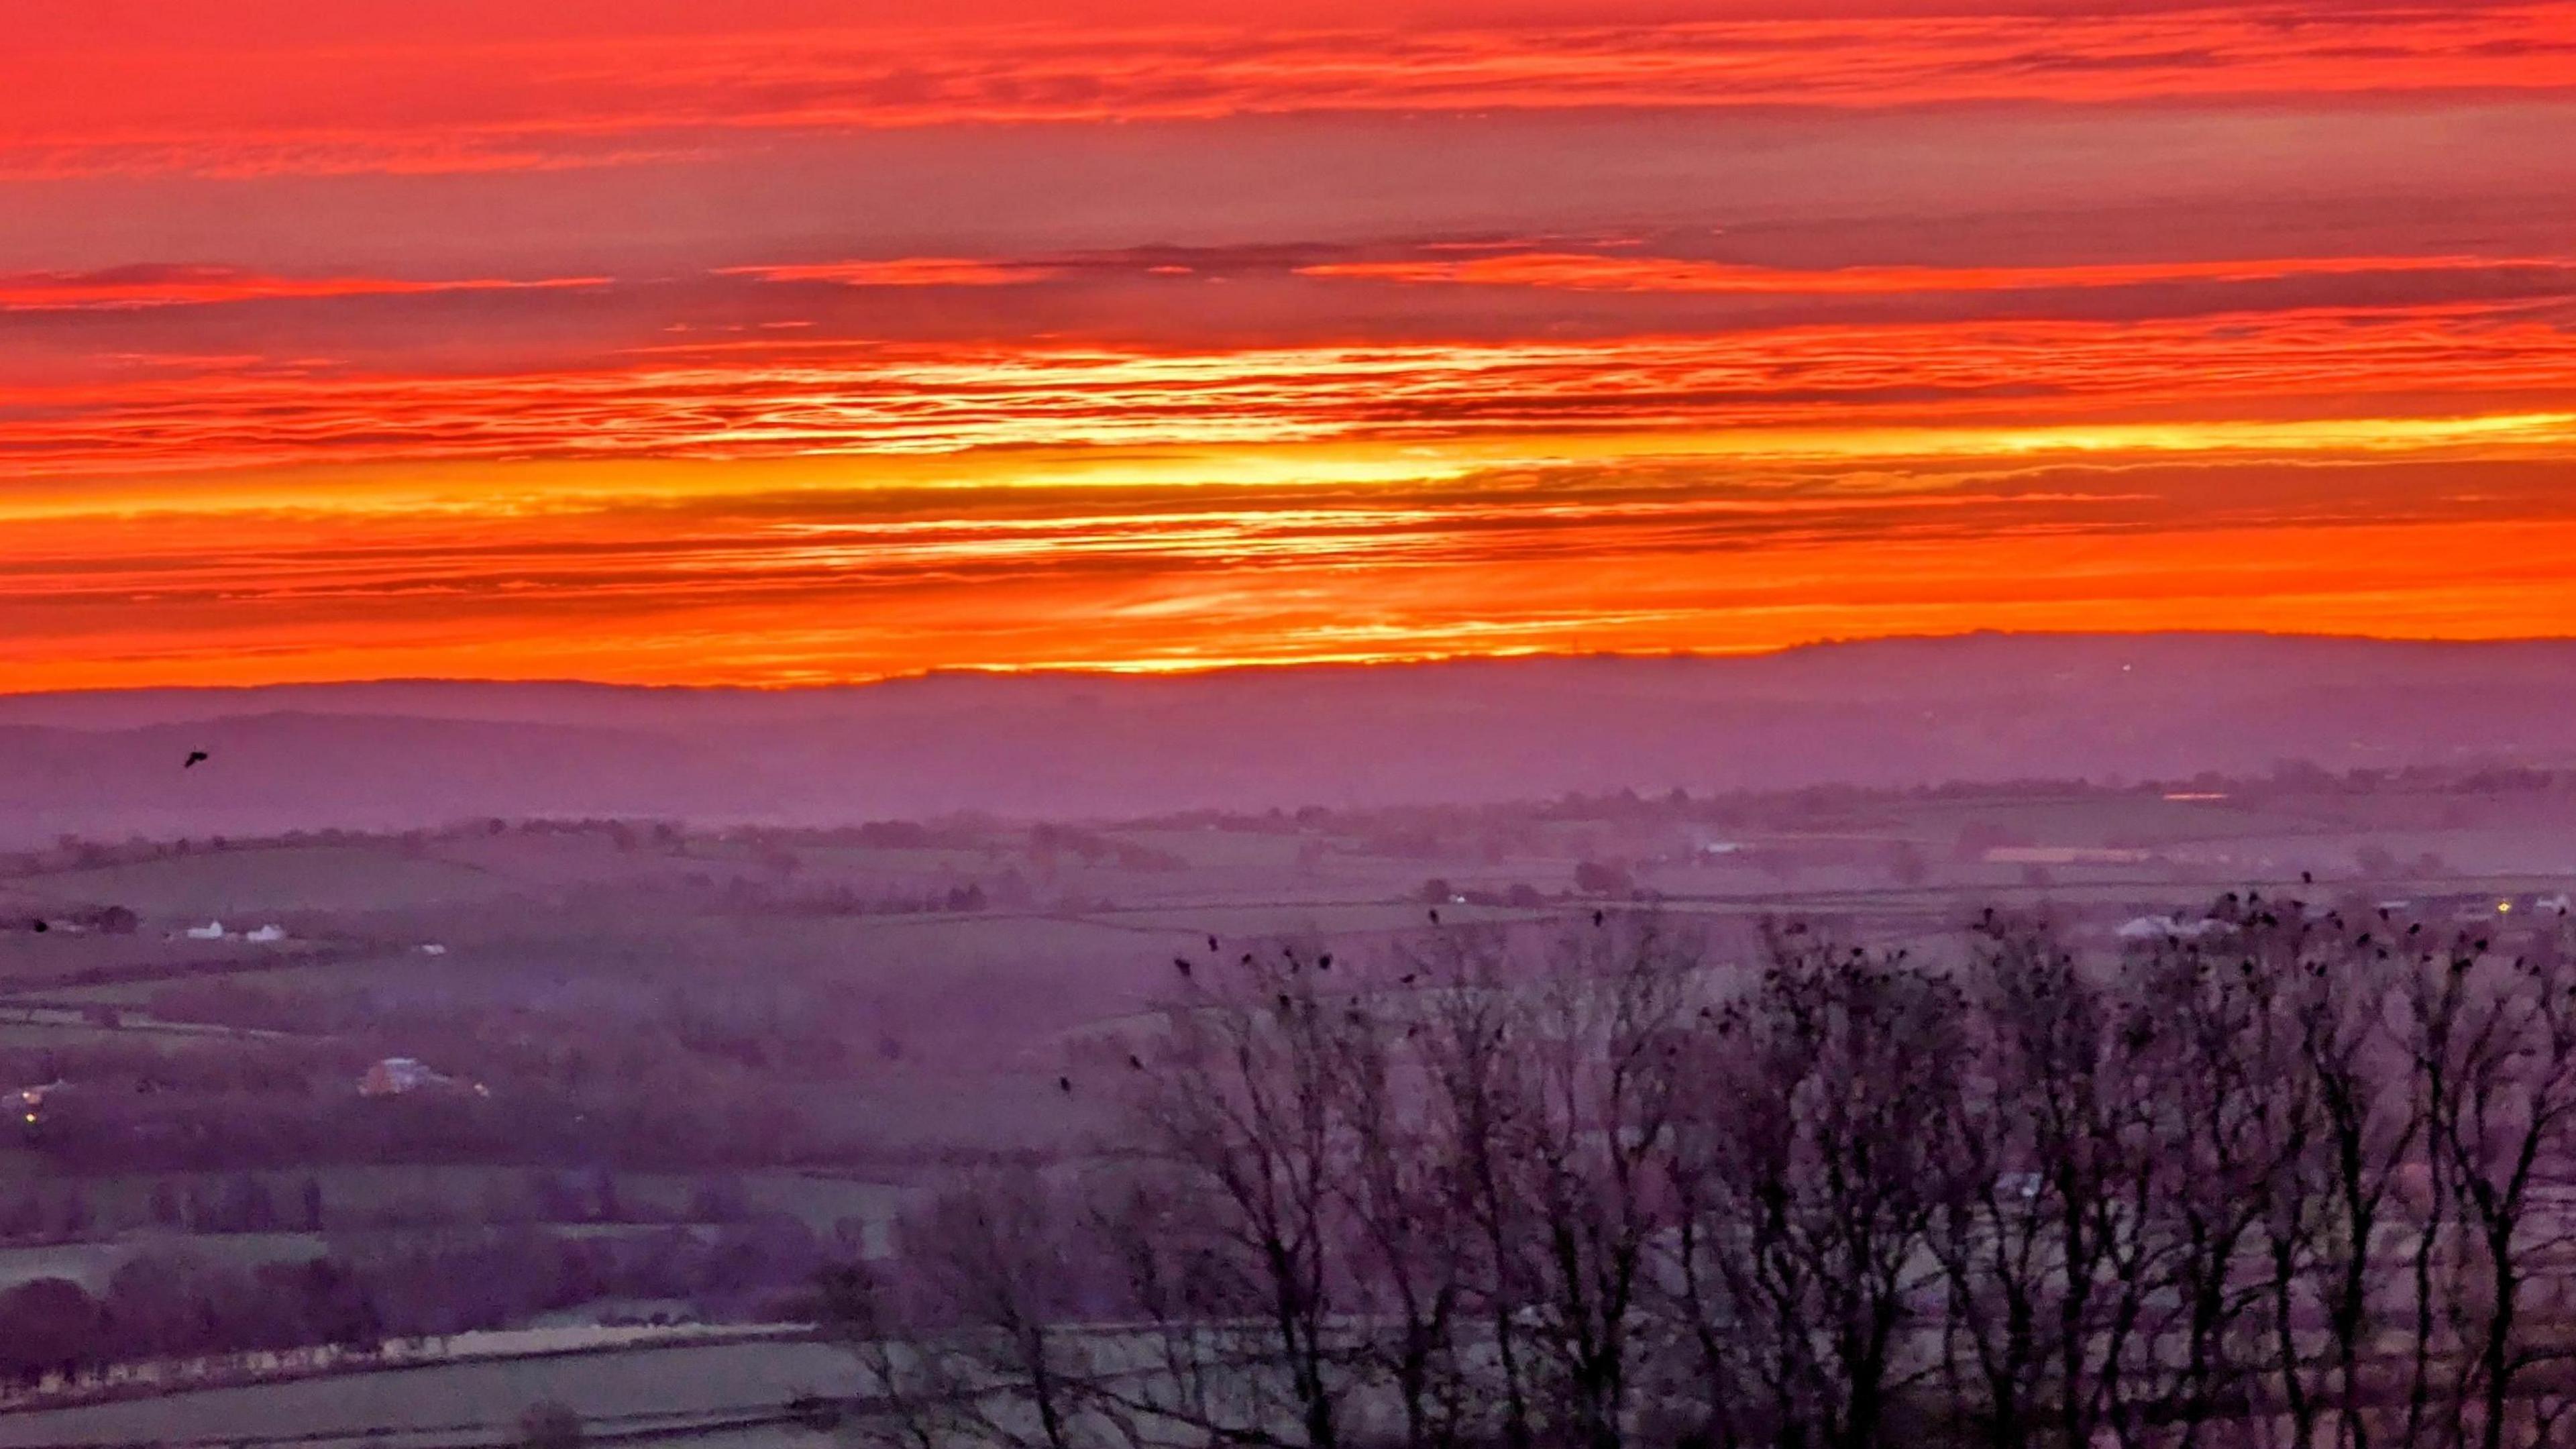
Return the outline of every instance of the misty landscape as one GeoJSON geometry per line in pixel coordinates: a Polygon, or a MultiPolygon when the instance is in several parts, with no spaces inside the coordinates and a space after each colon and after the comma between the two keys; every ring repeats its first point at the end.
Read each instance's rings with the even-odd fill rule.
{"type": "Polygon", "coordinates": [[[430,684],[13,699],[0,910],[0,1051],[13,1121],[0,1207],[0,1443],[704,1443],[1510,1445],[2212,1442],[2533,1442],[2576,1397],[2576,1266],[2561,1205],[2576,1151],[2576,741],[2562,649],[2165,636],[1893,642],[1747,660],[1562,660],[1159,679],[958,679],[778,694],[430,684]]]}
{"type": "Polygon", "coordinates": [[[266,834],[316,826],[405,831],[478,814],[650,818],[815,827],[981,811],[1026,817],[1123,818],[1197,810],[1488,804],[1679,785],[1704,792],[2081,778],[2106,783],[2265,773],[2294,760],[2332,771],[2465,767],[2576,756],[2576,716],[2567,706],[2576,642],[2451,645],[2249,636],[1992,636],[1829,645],[1738,659],[1534,659],[1131,678],[1071,675],[930,677],[835,689],[735,690],[434,682],[0,697],[0,848],[49,843],[57,834],[266,834]],[[173,786],[164,765],[202,747],[225,763],[173,786]]]}

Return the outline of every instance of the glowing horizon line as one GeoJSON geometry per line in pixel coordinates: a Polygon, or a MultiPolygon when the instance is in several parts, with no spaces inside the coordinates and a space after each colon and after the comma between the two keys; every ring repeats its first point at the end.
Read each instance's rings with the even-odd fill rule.
{"type": "Polygon", "coordinates": [[[842,674],[809,669],[810,678],[781,681],[775,673],[756,679],[637,680],[564,674],[409,674],[318,676],[239,684],[216,683],[22,688],[0,681],[0,699],[28,700],[81,695],[184,692],[234,694],[267,691],[418,686],[577,688],[649,693],[675,691],[769,695],[852,689],[959,678],[1055,678],[1081,680],[1484,664],[1733,661],[1784,656],[1806,651],[1891,644],[1936,644],[1983,638],[2058,640],[2254,639],[2306,643],[2501,647],[2576,644],[2576,630],[2564,633],[2371,632],[2182,626],[2132,630],[1979,626],[1869,634],[1820,634],[1779,643],[1658,648],[1573,649],[1540,645],[1469,649],[1388,650],[1287,656],[1161,657],[1120,660],[1052,660],[1015,664],[960,663],[842,674]]]}

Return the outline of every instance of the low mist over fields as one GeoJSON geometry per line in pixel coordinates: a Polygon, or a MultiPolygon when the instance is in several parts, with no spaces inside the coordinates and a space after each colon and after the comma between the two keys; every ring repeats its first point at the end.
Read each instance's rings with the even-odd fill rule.
{"type": "Polygon", "coordinates": [[[491,815],[635,816],[799,826],[976,810],[1009,817],[1127,817],[1175,810],[1496,802],[1572,792],[1766,789],[1830,783],[1886,787],[2041,778],[2103,782],[2265,771],[2287,759],[2338,770],[2576,761],[2576,644],[2425,644],[2226,635],[1996,636],[1834,645],[1735,659],[1548,659],[1155,676],[938,676],[838,689],[751,691],[538,684],[398,683],[0,698],[0,840],[33,845],[61,835],[256,833],[328,826],[405,829],[491,815]],[[178,760],[202,747],[210,763],[179,776],[178,760]]]}

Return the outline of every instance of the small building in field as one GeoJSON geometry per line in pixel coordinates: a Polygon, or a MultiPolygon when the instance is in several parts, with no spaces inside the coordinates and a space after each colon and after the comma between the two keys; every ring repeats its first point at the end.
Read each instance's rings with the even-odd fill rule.
{"type": "Polygon", "coordinates": [[[244,936],[244,940],[255,943],[277,943],[286,940],[287,934],[282,926],[272,923],[261,926],[250,931],[244,936]]]}
{"type": "Polygon", "coordinates": [[[2140,916],[2116,927],[2115,936],[2124,941],[2182,940],[2197,939],[2222,933],[2230,928],[2226,922],[2214,919],[2186,920],[2178,916],[2140,916]]]}
{"type": "Polygon", "coordinates": [[[375,1098],[399,1096],[423,1090],[456,1086],[454,1080],[436,1072],[417,1060],[409,1058],[386,1058],[371,1066],[359,1081],[358,1090],[361,1096],[375,1098]]]}
{"type": "Polygon", "coordinates": [[[219,919],[202,926],[193,926],[186,929],[184,935],[188,940],[220,940],[225,938],[226,931],[219,919]]]}

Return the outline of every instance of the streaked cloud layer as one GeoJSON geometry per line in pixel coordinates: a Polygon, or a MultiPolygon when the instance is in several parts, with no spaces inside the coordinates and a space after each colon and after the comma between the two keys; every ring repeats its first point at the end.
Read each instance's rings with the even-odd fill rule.
{"type": "Polygon", "coordinates": [[[935,28],[790,0],[727,9],[579,0],[552,11],[254,0],[221,26],[119,5],[30,0],[31,84],[0,96],[0,610],[18,688],[437,674],[794,682],[947,667],[1149,669],[1490,652],[1768,648],[1823,637],[1985,628],[2253,627],[2459,638],[2566,632],[2576,613],[2576,52],[2576,5],[1711,4],[1692,7],[1282,4],[1222,17],[1137,3],[1027,14],[996,0],[935,28]]]}
{"type": "Polygon", "coordinates": [[[401,172],[607,164],[730,140],[727,133],[953,125],[1165,121],[1326,112],[1380,114],[1508,110],[1878,107],[2001,101],[2094,104],[2117,101],[2561,89],[2576,81],[2576,4],[2379,6],[2311,0],[2283,5],[2010,14],[1811,12],[1709,20],[1583,22],[1579,10],[1482,25],[1469,5],[1434,26],[1354,26],[1247,13],[1235,24],[1179,9],[1156,25],[1080,20],[1079,5],[1048,21],[975,27],[835,26],[764,24],[765,6],[731,7],[735,23],[719,33],[477,34],[470,15],[445,45],[409,36],[219,48],[156,48],[146,36],[73,35],[82,71],[0,100],[10,168],[24,175],[171,169],[237,173],[389,169],[401,172]]]}

